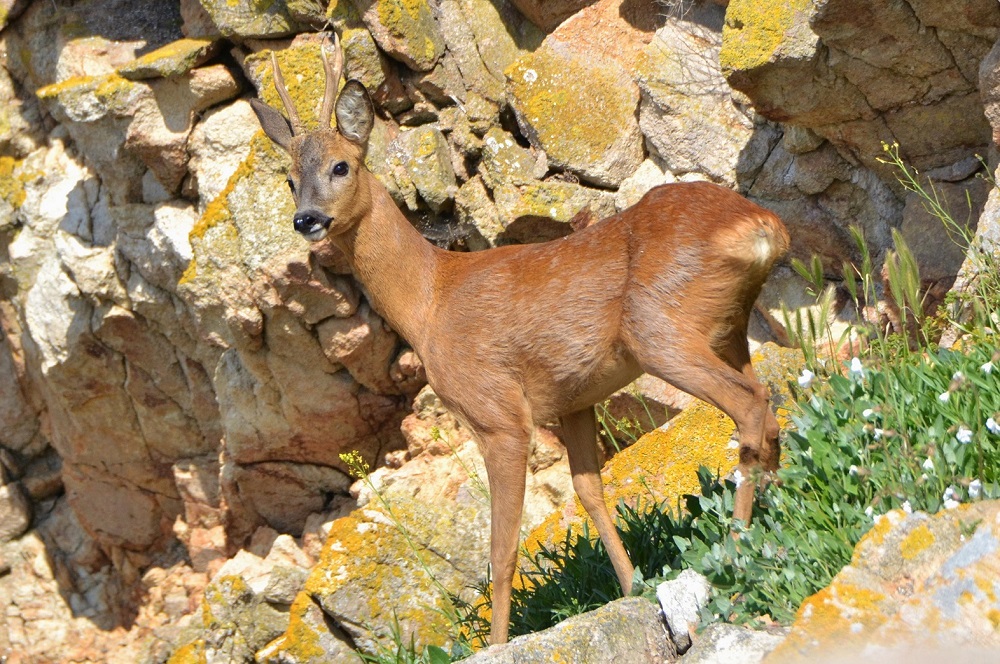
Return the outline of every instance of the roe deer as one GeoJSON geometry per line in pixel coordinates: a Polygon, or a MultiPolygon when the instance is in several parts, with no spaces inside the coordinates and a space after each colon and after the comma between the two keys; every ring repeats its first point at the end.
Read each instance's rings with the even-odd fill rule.
{"type": "Polygon", "coordinates": [[[779,218],[722,186],[702,182],[664,185],[651,190],[633,207],[561,239],[463,254],[439,249],[423,238],[397,208],[384,186],[364,165],[367,143],[375,119],[367,89],[357,80],[348,80],[335,102],[343,56],[337,47],[334,64],[322,52],[327,78],[319,129],[306,133],[287,94],[273,53],[274,81],[290,120],[257,99],[252,105],[267,136],[291,155],[288,179],[297,208],[293,228],[312,242],[328,239],[343,251],[375,310],[406,339],[424,363],[428,382],[449,410],[475,434],[485,460],[491,496],[491,560],[494,586],[491,643],[506,642],[531,435],[535,426],[560,419],[575,490],[603,540],[625,595],[631,591],[633,569],[604,502],[593,405],[646,371],[721,409],[737,423],[740,443],[738,470],[746,480],[738,488],[733,516],[748,522],[754,497],[753,470],[777,470],[779,458],[778,424],[768,405],[768,391],[755,379],[747,343],[747,319],[773,263],[786,252],[790,239],[779,218]],[[338,127],[329,128],[334,109],[338,127]]]}

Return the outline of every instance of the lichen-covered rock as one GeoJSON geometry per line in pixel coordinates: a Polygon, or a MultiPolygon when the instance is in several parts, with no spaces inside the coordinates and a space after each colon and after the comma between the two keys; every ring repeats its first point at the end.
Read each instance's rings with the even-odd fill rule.
{"type": "Polygon", "coordinates": [[[510,100],[521,130],[535,149],[545,151],[551,167],[568,170],[593,183],[604,186],[616,186],[635,171],[644,158],[642,138],[636,116],[639,99],[638,87],[620,64],[594,53],[580,53],[564,43],[550,38],[537,51],[518,60],[506,70],[510,100]],[[574,118],[572,123],[566,124],[565,118],[574,118]]]}
{"type": "Polygon", "coordinates": [[[422,200],[435,212],[440,212],[451,205],[457,191],[456,177],[452,165],[449,145],[440,130],[430,125],[425,125],[401,133],[397,140],[403,165],[411,182],[422,200]]]}
{"type": "Polygon", "coordinates": [[[248,155],[252,138],[259,128],[249,103],[243,100],[237,100],[230,104],[209,109],[195,126],[188,139],[187,150],[190,156],[187,165],[190,178],[184,185],[184,194],[198,198],[199,214],[204,212],[206,206],[220,194],[233,174],[248,155]]]}
{"type": "Polygon", "coordinates": [[[787,632],[785,629],[763,631],[726,623],[714,623],[704,628],[696,637],[690,650],[685,653],[683,661],[687,664],[729,664],[736,661],[742,664],[758,664],[783,641],[787,632]]]}
{"type": "Polygon", "coordinates": [[[647,142],[672,173],[700,172],[719,182],[734,185],[737,179],[737,165],[754,129],[754,124],[746,111],[737,106],[717,64],[724,8],[716,7],[714,12],[702,11],[698,16],[699,21],[669,20],[645,50],[638,66],[638,78],[642,93],[640,125],[647,142]],[[701,52],[701,57],[691,57],[694,52],[701,52]]]}
{"type": "Polygon", "coordinates": [[[547,163],[543,155],[534,155],[528,150],[517,144],[513,136],[499,127],[495,127],[487,132],[483,139],[480,164],[478,169],[486,186],[493,190],[502,185],[526,185],[541,179],[547,170],[547,163]]]}
{"type": "Polygon", "coordinates": [[[1000,646],[996,623],[1000,609],[995,590],[1000,582],[996,568],[996,554],[1000,544],[998,521],[1000,503],[993,501],[962,506],[933,515],[895,511],[883,516],[856,547],[851,564],[839,572],[830,585],[806,600],[799,610],[789,636],[765,661],[776,663],[814,661],[818,658],[833,658],[843,661],[867,658],[967,651],[970,656],[985,652],[995,653],[1000,646]]]}
{"type": "Polygon", "coordinates": [[[871,148],[881,141],[898,141],[905,159],[921,169],[947,165],[970,155],[989,141],[989,131],[975,90],[977,82],[970,61],[980,62],[1000,33],[1000,9],[993,3],[977,0],[964,3],[966,11],[983,22],[977,27],[968,26],[968,19],[945,19],[936,2],[924,2],[918,12],[905,3],[868,4],[847,0],[827,2],[753,2],[737,0],[728,6],[720,63],[730,85],[748,94],[759,112],[774,120],[787,121],[813,129],[889,180],[893,174],[876,160],[878,153],[871,148]]]}
{"type": "Polygon", "coordinates": [[[438,28],[431,5],[425,0],[354,0],[365,24],[380,47],[388,55],[417,71],[430,71],[445,51],[445,43],[438,28]]]}
{"type": "Polygon", "coordinates": [[[210,17],[222,36],[237,40],[249,38],[275,38],[285,36],[297,31],[298,26],[289,13],[285,0],[220,0],[201,0],[201,4],[210,17]]]}
{"type": "Polygon", "coordinates": [[[588,219],[599,220],[614,213],[614,198],[611,194],[569,182],[550,180],[517,186],[502,183],[493,193],[504,233],[496,235],[500,241],[506,243],[536,242],[554,239],[568,234],[574,230],[571,223],[578,214],[583,213],[588,219]]]}
{"type": "Polygon", "coordinates": [[[181,75],[211,59],[216,53],[218,44],[216,40],[205,38],[186,38],[177,41],[145,54],[133,61],[119,68],[118,73],[123,77],[130,80],[138,80],[161,77],[171,77],[181,75]]]}
{"type": "Polygon", "coordinates": [[[516,638],[507,644],[490,647],[465,660],[470,664],[541,664],[551,662],[572,662],[582,664],[596,664],[600,662],[643,662],[651,664],[662,664],[675,661],[677,654],[674,644],[670,641],[657,606],[644,598],[625,598],[610,603],[596,610],[572,617],[544,631],[516,638]]]}

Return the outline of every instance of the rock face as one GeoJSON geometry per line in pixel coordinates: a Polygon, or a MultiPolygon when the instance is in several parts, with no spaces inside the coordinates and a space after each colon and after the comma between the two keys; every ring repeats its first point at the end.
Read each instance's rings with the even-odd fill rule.
{"type": "MultiPolygon", "coordinates": [[[[858,224],[879,262],[899,227],[922,259],[928,289],[947,289],[963,255],[936,250],[946,236],[880,160],[879,140],[898,140],[901,154],[952,201],[973,200],[970,229],[987,194],[974,153],[989,154],[998,134],[1000,9],[990,0],[871,3],[693,2],[682,15],[642,2],[497,0],[173,1],[80,0],[55,3],[0,0],[0,515],[0,557],[14,562],[0,583],[14,628],[0,631],[0,653],[42,660],[60,649],[32,619],[58,612],[44,593],[62,592],[74,614],[105,627],[136,623],[154,629],[200,613],[200,592],[225,562],[265,530],[296,537],[318,557],[317,524],[346,516],[336,535],[351,562],[365,557],[347,546],[371,546],[381,521],[358,508],[342,453],[356,451],[404,505],[440,491],[470,523],[463,542],[440,544],[430,533],[439,521],[416,519],[422,547],[455,549],[465,560],[448,582],[462,585],[482,578],[485,518],[438,464],[451,455],[410,410],[424,380],[419,360],[371,308],[340,254],[330,244],[307,245],[291,230],[286,158],[262,136],[246,99],[254,95],[278,106],[269,59],[275,53],[304,122],[315,123],[324,85],[317,30],[329,23],[342,35],[346,74],[368,85],[380,115],[366,160],[405,212],[430,240],[456,251],[551,239],[625,209],[653,186],[677,180],[709,179],[735,187],[785,218],[797,258],[817,253],[830,274],[858,255],[847,228],[858,224]],[[36,536],[54,568],[26,573],[14,549],[36,536]],[[409,460],[393,481],[382,468],[409,460]],[[162,581],[169,597],[146,593],[162,581]]],[[[331,648],[385,638],[385,621],[370,639],[358,625],[385,619],[394,600],[384,579],[344,565],[384,605],[373,609],[344,587],[311,580],[263,633],[237,629],[246,649],[210,634],[185,652],[240,659],[277,634],[289,653],[299,634],[315,633],[331,648]]],[[[528,522],[541,523],[569,492],[558,446],[543,434],[533,462],[528,522]]],[[[752,328],[757,342],[781,337],[779,304],[804,305],[801,282],[784,266],[765,292],[752,328]]],[[[254,615],[265,591],[229,585],[244,612],[218,618],[219,634],[254,615]]],[[[632,463],[660,474],[664,458],[638,450],[623,454],[610,476],[632,463]]],[[[679,468],[696,468],[709,449],[670,441],[679,468]]],[[[713,413],[709,424],[712,454],[725,451],[726,425],[713,413]]],[[[995,199],[978,227],[986,239],[996,238],[995,199]]],[[[114,661],[99,638],[87,658],[114,661]]],[[[454,449],[473,468],[468,440],[457,439],[454,449]]],[[[620,394],[610,407],[630,414],[634,404],[620,394]]],[[[681,403],[668,394],[656,402],[673,413],[681,403]]],[[[431,629],[414,615],[411,632],[431,629]]],[[[398,583],[420,595],[420,581],[398,583]]],[[[87,631],[75,622],[67,639],[87,631]]],[[[425,394],[417,410],[434,409],[425,394]]]]}
{"type": "Polygon", "coordinates": [[[903,657],[934,658],[958,652],[972,656],[996,652],[1000,646],[994,621],[999,607],[993,590],[998,582],[996,566],[1000,504],[995,501],[974,504],[936,514],[892,512],[882,517],[856,548],[851,564],[839,573],[829,587],[804,601],[787,640],[767,658],[766,662],[789,662],[851,660],[874,655],[900,661],[903,657]]]}

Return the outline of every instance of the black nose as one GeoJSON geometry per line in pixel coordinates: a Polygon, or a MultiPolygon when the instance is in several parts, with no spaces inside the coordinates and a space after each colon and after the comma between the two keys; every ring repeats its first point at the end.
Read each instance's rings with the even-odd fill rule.
{"type": "Polygon", "coordinates": [[[300,233],[305,234],[316,230],[319,223],[316,217],[309,213],[300,213],[295,215],[293,222],[294,229],[300,233]]]}

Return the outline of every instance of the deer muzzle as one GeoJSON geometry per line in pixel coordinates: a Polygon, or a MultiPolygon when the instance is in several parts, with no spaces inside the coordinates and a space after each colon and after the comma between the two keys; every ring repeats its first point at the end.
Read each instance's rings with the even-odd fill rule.
{"type": "Polygon", "coordinates": [[[316,241],[325,237],[331,222],[332,218],[317,212],[308,210],[295,213],[293,220],[293,226],[295,230],[304,236],[307,240],[316,241]]]}

